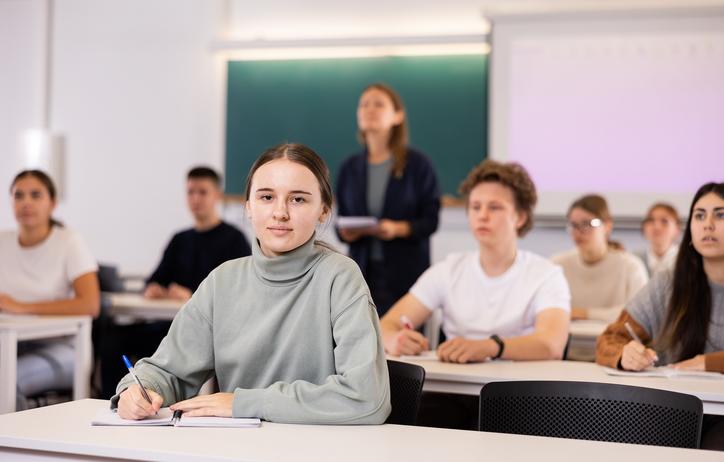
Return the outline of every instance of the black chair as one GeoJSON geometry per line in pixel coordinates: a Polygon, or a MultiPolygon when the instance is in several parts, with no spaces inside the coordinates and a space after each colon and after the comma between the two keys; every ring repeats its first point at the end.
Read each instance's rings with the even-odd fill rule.
{"type": "Polygon", "coordinates": [[[567,339],[562,356],[561,360],[567,360],[570,346],[572,338],[572,334],[569,333],[567,339]]]}
{"type": "Polygon", "coordinates": [[[554,381],[514,381],[488,383],[481,389],[479,427],[480,431],[591,440],[689,448],[698,448],[701,432],[703,407],[701,401],[693,396],[669,391],[605,383],[554,381]]]}
{"type": "Polygon", "coordinates": [[[420,404],[425,374],[425,370],[421,366],[397,361],[387,360],[390,381],[391,401],[391,413],[385,423],[408,425],[415,425],[420,404]]]}

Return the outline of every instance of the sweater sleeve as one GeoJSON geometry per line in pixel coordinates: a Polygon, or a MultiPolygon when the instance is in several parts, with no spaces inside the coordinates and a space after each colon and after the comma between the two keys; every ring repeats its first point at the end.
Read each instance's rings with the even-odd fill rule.
{"type": "Polygon", "coordinates": [[[163,286],[167,286],[173,282],[172,275],[173,274],[172,269],[173,269],[177,245],[178,236],[176,235],[171,240],[165,249],[161,260],[158,266],[151,276],[146,281],[147,285],[154,282],[163,286]]]}
{"type": "Polygon", "coordinates": [[[624,310],[615,322],[609,325],[603,333],[597,338],[596,353],[596,362],[601,365],[613,368],[620,368],[620,361],[624,347],[632,338],[625,327],[625,323],[628,322],[636,333],[645,344],[648,344],[652,338],[646,330],[625,310],[624,310]]]}
{"type": "MultiPolygon", "coordinates": [[[[168,406],[174,403],[197,395],[203,383],[213,375],[214,364],[212,326],[210,319],[213,300],[212,278],[207,278],[184,307],[179,312],[174,319],[167,335],[162,341],[152,357],[139,360],[134,367],[137,375],[144,386],[160,394],[164,398],[163,406],[168,406]]],[[[134,382],[133,378],[128,374],[121,379],[116,389],[116,395],[111,398],[111,407],[115,409],[121,392],[134,382]]]]}
{"type": "Polygon", "coordinates": [[[705,370],[710,371],[724,373],[724,350],[720,351],[708,353],[704,355],[705,361],[705,370]]]}
{"type": "Polygon", "coordinates": [[[440,191],[438,179],[433,166],[427,158],[421,157],[421,163],[417,178],[414,180],[420,184],[419,193],[420,202],[418,209],[418,215],[414,219],[410,220],[411,237],[416,238],[427,238],[437,230],[439,221],[440,199],[440,191]]]}
{"type": "Polygon", "coordinates": [[[327,377],[322,383],[317,384],[302,380],[297,380],[290,383],[277,382],[264,389],[236,389],[234,393],[233,417],[258,416],[269,421],[286,423],[329,424],[383,424],[391,410],[388,372],[380,333],[379,322],[361,273],[356,269],[356,278],[337,277],[331,291],[332,301],[339,306],[332,308],[332,333],[335,346],[333,351],[336,373],[327,377]],[[349,298],[352,292],[356,292],[353,298],[349,298]]]}

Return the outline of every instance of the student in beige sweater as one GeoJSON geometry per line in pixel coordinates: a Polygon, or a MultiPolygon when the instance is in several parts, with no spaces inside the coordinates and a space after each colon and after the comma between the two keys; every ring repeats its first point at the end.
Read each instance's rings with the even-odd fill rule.
{"type": "Polygon", "coordinates": [[[605,199],[598,195],[586,195],[575,201],[570,207],[567,215],[568,223],[567,227],[576,245],[575,249],[552,257],[553,262],[562,267],[571,291],[572,319],[595,319],[610,321],[616,319],[626,302],[632,298],[648,281],[647,271],[639,258],[623,250],[621,245],[610,240],[613,222],[605,199]]]}

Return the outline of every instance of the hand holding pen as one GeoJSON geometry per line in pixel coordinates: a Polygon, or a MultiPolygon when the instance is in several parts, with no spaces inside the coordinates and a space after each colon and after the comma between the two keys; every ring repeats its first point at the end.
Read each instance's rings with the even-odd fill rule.
{"type": "Polygon", "coordinates": [[[156,414],[160,408],[163,402],[163,398],[158,394],[152,390],[143,387],[130,362],[124,355],[123,359],[131,375],[136,383],[131,385],[121,392],[118,404],[118,413],[120,417],[124,419],[139,420],[156,414]]]}
{"type": "Polygon", "coordinates": [[[629,323],[625,321],[624,325],[632,339],[629,343],[624,346],[621,359],[621,367],[626,370],[639,371],[647,368],[655,364],[658,360],[658,356],[654,350],[646,347],[641,339],[635,332],[629,323]]]}

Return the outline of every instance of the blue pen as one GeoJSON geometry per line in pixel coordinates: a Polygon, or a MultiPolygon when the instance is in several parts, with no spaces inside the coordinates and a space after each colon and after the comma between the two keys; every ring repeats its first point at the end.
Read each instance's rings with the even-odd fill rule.
{"type": "Polygon", "coordinates": [[[129,372],[141,389],[143,395],[146,400],[152,405],[152,401],[145,388],[135,373],[134,369],[131,363],[128,358],[124,355],[122,355],[123,360],[129,372]]]}

